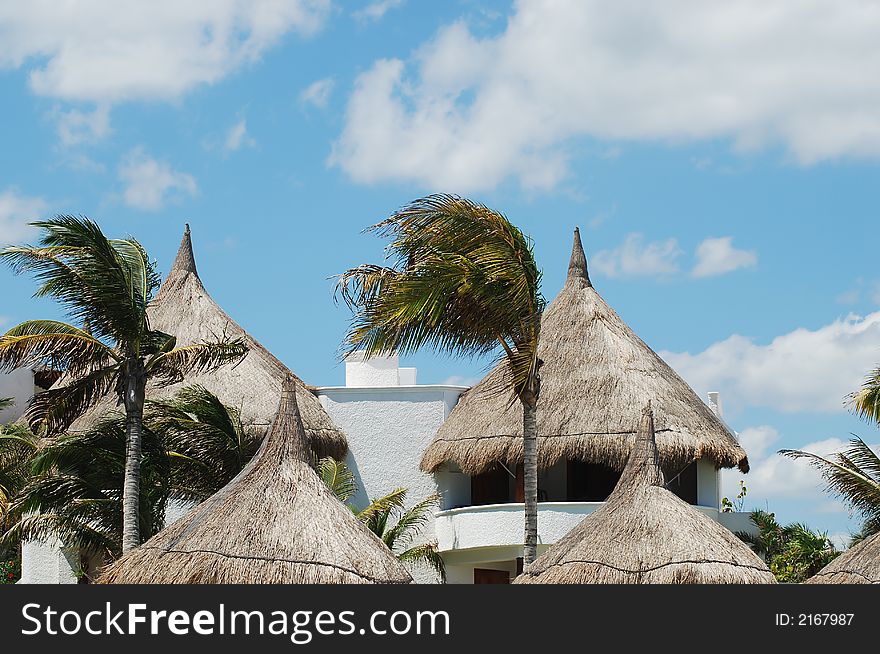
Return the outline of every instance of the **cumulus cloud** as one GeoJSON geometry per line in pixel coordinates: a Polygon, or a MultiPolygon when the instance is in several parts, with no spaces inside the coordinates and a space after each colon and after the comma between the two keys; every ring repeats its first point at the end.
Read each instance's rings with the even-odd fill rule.
{"type": "Polygon", "coordinates": [[[696,263],[691,275],[698,278],[720,275],[743,268],[754,267],[757,263],[758,259],[756,251],[736,249],[732,244],[732,237],[706,238],[696,247],[696,263]]]}
{"type": "Polygon", "coordinates": [[[873,157],[880,155],[880,78],[866,72],[880,67],[880,6],[862,2],[767,3],[760,0],[735,0],[721,4],[687,0],[648,4],[632,0],[610,3],[597,0],[520,0],[501,33],[481,38],[460,22],[445,27],[407,59],[379,59],[357,79],[348,104],[345,124],[329,159],[361,184],[401,179],[432,188],[452,188],[460,191],[490,189],[511,176],[527,187],[549,188],[566,178],[571,138],[588,137],[611,141],[639,140],[673,142],[703,139],[728,139],[738,151],[781,146],[803,165],[844,156],[873,157]]]}
{"type": "Polygon", "coordinates": [[[323,108],[327,106],[335,84],[333,77],[328,77],[315,81],[300,93],[300,102],[304,104],[309,104],[319,108],[323,108]]]}
{"type": "Polygon", "coordinates": [[[624,242],[615,249],[598,251],[591,259],[590,263],[592,268],[610,277],[627,277],[669,275],[678,271],[677,259],[682,253],[675,238],[645,243],[643,235],[639,233],[630,233],[625,238],[624,242]]]}
{"type": "Polygon", "coordinates": [[[352,14],[355,19],[364,22],[380,20],[389,10],[400,7],[404,4],[404,0],[378,0],[367,5],[352,14]]]}
{"type": "Polygon", "coordinates": [[[844,397],[859,388],[870,366],[880,362],[880,311],[864,316],[850,315],[814,330],[799,328],[775,338],[767,344],[760,344],[745,336],[733,335],[695,354],[688,353],[662,352],[661,356],[695,389],[702,395],[711,390],[720,391],[728,407],[741,408],[745,406],[768,407],[787,412],[827,412],[844,411],[844,397]]]}
{"type": "Polygon", "coordinates": [[[228,152],[236,151],[244,147],[255,147],[256,141],[248,135],[246,119],[242,118],[232,126],[227,133],[223,148],[228,152]]]}
{"type": "Polygon", "coordinates": [[[193,0],[183,5],[175,0],[156,0],[152,2],[88,0],[72,3],[47,0],[0,4],[0,67],[28,67],[30,88],[39,95],[74,101],[111,102],[142,99],[174,99],[196,85],[216,82],[244,64],[254,61],[290,31],[309,34],[320,28],[329,8],[330,0],[193,0]]]}
{"type": "Polygon", "coordinates": [[[13,188],[8,188],[0,194],[0,245],[17,243],[26,239],[34,230],[27,224],[43,217],[48,205],[42,198],[23,195],[13,188]]]}
{"type": "Polygon", "coordinates": [[[89,143],[101,140],[110,133],[109,108],[105,103],[90,111],[86,111],[78,109],[73,109],[66,111],[60,111],[56,112],[58,134],[62,144],[66,146],[72,146],[84,143],[89,143]]]}
{"type": "Polygon", "coordinates": [[[194,196],[197,192],[197,185],[193,176],[187,173],[175,171],[165,162],[157,161],[146,154],[142,148],[134,148],[124,159],[119,168],[118,177],[125,184],[123,199],[126,205],[144,211],[155,211],[161,209],[169,198],[179,198],[183,196],[194,196]]]}

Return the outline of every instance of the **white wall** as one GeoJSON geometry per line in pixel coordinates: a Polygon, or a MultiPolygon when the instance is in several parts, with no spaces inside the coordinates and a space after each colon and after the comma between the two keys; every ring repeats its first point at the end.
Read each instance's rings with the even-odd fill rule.
{"type": "Polygon", "coordinates": [[[14,422],[22,415],[35,391],[33,370],[26,368],[20,368],[7,373],[0,373],[0,398],[14,398],[15,404],[11,407],[0,411],[0,425],[14,422]]]}
{"type": "MultiPolygon", "coordinates": [[[[318,397],[335,424],[346,433],[349,447],[346,463],[355,475],[360,491],[350,501],[361,508],[372,499],[382,496],[399,487],[408,488],[407,507],[439,490],[433,476],[420,471],[419,464],[424,451],[455,404],[464,387],[426,385],[422,386],[351,387],[327,387],[318,389],[318,397]]],[[[413,570],[414,578],[420,582],[429,582],[435,579],[431,571],[413,570]]],[[[422,532],[430,538],[434,532],[432,520],[422,532]]]]}
{"type": "Polygon", "coordinates": [[[720,505],[719,488],[719,483],[720,473],[713,462],[707,458],[702,458],[697,461],[697,504],[701,506],[710,507],[718,509],[720,505]]]}
{"type": "Polygon", "coordinates": [[[75,584],[79,582],[76,573],[80,567],[79,555],[78,551],[62,547],[62,542],[55,537],[46,541],[28,541],[22,543],[22,576],[18,583],[23,584],[75,584]]]}

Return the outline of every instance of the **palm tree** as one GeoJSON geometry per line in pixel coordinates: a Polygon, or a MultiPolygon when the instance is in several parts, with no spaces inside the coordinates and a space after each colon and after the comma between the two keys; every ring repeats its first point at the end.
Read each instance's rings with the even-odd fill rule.
{"type": "Polygon", "coordinates": [[[537,535],[537,404],[540,393],[540,361],[537,356],[541,314],[546,304],[539,291],[541,274],[535,262],[530,240],[501,214],[480,204],[453,195],[434,195],[416,200],[369,230],[391,239],[388,249],[391,266],[362,265],[339,276],[337,291],[355,314],[346,337],[348,351],[362,350],[367,357],[396,352],[407,355],[426,345],[450,354],[477,356],[497,352],[507,363],[508,376],[498,391],[511,393],[511,403],[518,400],[522,406],[525,508],[524,562],[529,563],[536,557],[537,535]]]}
{"type": "Polygon", "coordinates": [[[813,531],[803,524],[795,523],[783,526],[778,523],[774,513],[761,510],[753,510],[750,515],[751,522],[758,528],[758,533],[736,532],[737,536],[749,545],[766,562],[778,581],[788,583],[799,583],[813,575],[835,558],[839,554],[825,533],[813,531]]]}
{"type": "Polygon", "coordinates": [[[781,450],[780,454],[796,459],[803,458],[820,471],[825,480],[828,492],[840,498],[853,509],[863,514],[865,519],[861,532],[861,539],[880,530],[880,458],[861,438],[855,437],[849,441],[848,448],[827,458],[808,452],[796,450],[781,450]]]}
{"type": "Polygon", "coordinates": [[[157,436],[171,457],[171,494],[174,499],[200,502],[222,488],[238,474],[256,453],[261,441],[259,434],[242,426],[240,410],[223,404],[219,399],[204,387],[196,385],[183,388],[172,399],[147,401],[145,422],[157,436]]]}
{"type": "MultiPolygon", "coordinates": [[[[420,543],[413,546],[412,542],[421,531],[429,519],[432,508],[439,506],[440,496],[434,493],[408,509],[404,508],[408,489],[398,488],[382,497],[372,500],[368,506],[360,510],[348,505],[361,521],[404,563],[429,565],[436,572],[444,583],[446,579],[445,565],[435,543],[420,543]]],[[[329,489],[341,502],[346,503],[357,491],[357,485],[351,470],[343,463],[326,456],[317,463],[317,472],[329,489]]]]}
{"type": "MultiPolygon", "coordinates": [[[[104,561],[118,558],[122,549],[121,521],[126,434],[126,417],[119,413],[112,413],[99,420],[88,432],[63,435],[50,439],[39,448],[26,429],[20,428],[19,443],[0,435],[0,492],[7,469],[15,472],[15,485],[9,495],[9,522],[0,534],[0,544],[12,544],[22,539],[41,539],[51,535],[59,536],[66,544],[104,561]]],[[[205,499],[231,481],[254,455],[260,439],[242,428],[238,411],[224,405],[203,387],[194,386],[181,389],[172,400],[146,401],[141,472],[140,534],[146,539],[158,532],[164,525],[166,504],[171,499],[198,501],[205,499]]]]}
{"type": "Polygon", "coordinates": [[[117,395],[126,413],[126,454],[123,497],[123,552],[136,547],[141,543],[139,510],[141,443],[143,436],[143,414],[147,382],[174,383],[190,372],[215,370],[226,363],[242,358],[247,350],[242,341],[225,341],[176,347],[176,337],[150,328],[147,310],[160,279],[143,246],[134,239],[110,240],[90,219],[60,215],[52,220],[32,224],[44,230],[40,246],[16,246],[0,251],[0,258],[10,264],[16,274],[31,272],[41,284],[35,295],[53,297],[64,307],[74,322],[88,327],[48,320],[29,321],[16,326],[0,338],[0,370],[47,362],[66,373],[68,384],[36,394],[25,414],[33,426],[42,422],[50,435],[64,431],[71,422],[111,391],[117,395]]]}

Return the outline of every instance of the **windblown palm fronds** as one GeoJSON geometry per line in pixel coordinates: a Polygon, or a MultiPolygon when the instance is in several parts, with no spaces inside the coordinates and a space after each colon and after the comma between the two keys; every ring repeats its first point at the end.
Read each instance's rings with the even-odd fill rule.
{"type": "MultiPolygon", "coordinates": [[[[369,505],[361,509],[348,505],[357,516],[394,554],[402,562],[413,565],[426,565],[435,571],[444,583],[446,578],[445,565],[434,542],[412,544],[428,522],[431,510],[439,506],[440,496],[435,493],[408,509],[405,507],[408,490],[404,488],[397,488],[384,496],[372,500],[369,505]]],[[[345,504],[357,491],[357,484],[352,472],[345,464],[327,456],[317,463],[318,474],[337,499],[345,504]]]]}
{"type": "Polygon", "coordinates": [[[780,454],[795,459],[805,459],[820,472],[826,483],[828,492],[838,497],[846,504],[864,516],[864,524],[862,530],[863,537],[880,531],[880,458],[861,438],[855,437],[849,441],[848,448],[827,458],[808,452],[796,450],[781,450],[780,454]]]}
{"type": "Polygon", "coordinates": [[[93,220],[64,215],[32,225],[43,230],[40,246],[13,246],[0,251],[0,258],[11,266],[15,274],[31,273],[39,283],[35,296],[55,298],[78,326],[51,320],[28,320],[0,336],[0,371],[25,366],[47,365],[64,373],[64,382],[35,395],[25,414],[34,429],[45,428],[50,435],[64,431],[73,421],[109,393],[114,392],[126,412],[127,457],[124,491],[124,549],[138,546],[139,473],[145,390],[148,379],[170,384],[188,373],[214,370],[227,363],[240,360],[248,351],[241,339],[191,344],[177,349],[175,336],[151,328],[146,312],[161,281],[143,246],[134,239],[108,239],[93,220]]]}

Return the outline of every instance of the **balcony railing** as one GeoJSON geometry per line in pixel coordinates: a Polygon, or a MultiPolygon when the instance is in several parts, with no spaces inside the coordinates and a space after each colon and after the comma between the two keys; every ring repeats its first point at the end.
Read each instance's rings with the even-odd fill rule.
{"type": "MultiPolygon", "coordinates": [[[[456,508],[435,513],[435,530],[440,551],[463,550],[478,548],[521,545],[523,541],[523,518],[524,506],[521,502],[456,508]]],[[[571,530],[586,516],[603,506],[604,502],[540,502],[538,520],[539,531],[538,538],[539,544],[552,544],[571,530]]],[[[749,531],[748,513],[720,513],[715,507],[693,506],[697,510],[718,521],[733,531],[749,531]]]]}

